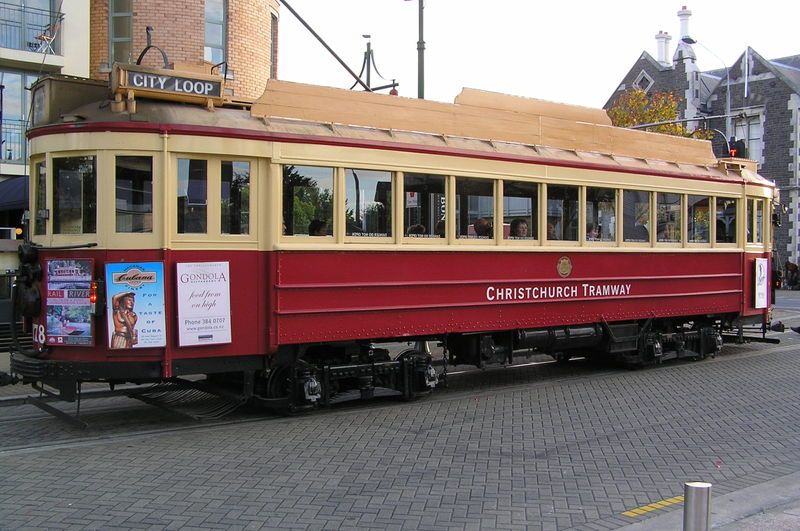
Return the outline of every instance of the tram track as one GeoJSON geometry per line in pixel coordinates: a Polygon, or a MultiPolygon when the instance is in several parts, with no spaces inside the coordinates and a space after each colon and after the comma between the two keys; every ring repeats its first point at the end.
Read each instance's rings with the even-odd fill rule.
{"type": "MultiPolygon", "coordinates": [[[[368,412],[375,413],[385,409],[410,406],[389,397],[383,397],[370,401],[354,400],[337,404],[331,408],[314,410],[302,415],[289,417],[247,407],[236,414],[235,418],[199,421],[175,413],[175,417],[155,421],[170,423],[162,428],[150,428],[102,433],[92,432],[97,429],[108,429],[108,426],[93,427],[87,432],[68,428],[46,413],[0,418],[0,426],[6,428],[32,422],[46,421],[65,428],[59,430],[58,438],[3,446],[0,438],[0,457],[102,444],[129,442],[151,437],[195,431],[200,432],[245,424],[266,423],[282,424],[300,422],[319,415],[350,415],[368,412]]],[[[630,371],[624,368],[599,366],[587,360],[576,359],[564,364],[553,362],[537,362],[501,367],[457,370],[449,373],[449,385],[414,403],[420,405],[462,401],[471,398],[479,399],[489,394],[505,393],[526,389],[559,385],[589,379],[611,378],[630,371]],[[497,381],[493,376],[508,375],[508,371],[514,371],[516,381],[508,382],[497,381]]],[[[138,402],[125,405],[116,400],[111,403],[94,403],[82,409],[82,418],[90,420],[104,415],[136,412],[143,415],[143,422],[154,422],[148,411],[164,411],[138,402]]],[[[746,350],[720,356],[713,361],[718,362],[796,350],[796,342],[786,345],[772,346],[768,349],[746,350]]],[[[669,370],[693,362],[680,361],[651,367],[643,370],[669,370]]]]}

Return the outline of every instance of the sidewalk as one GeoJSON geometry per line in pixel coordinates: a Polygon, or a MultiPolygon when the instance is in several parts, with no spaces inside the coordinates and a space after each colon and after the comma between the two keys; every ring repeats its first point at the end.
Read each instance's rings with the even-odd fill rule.
{"type": "MultiPolygon", "coordinates": [[[[800,529],[800,472],[799,472],[734,492],[716,497],[712,485],[711,494],[711,528],[732,531],[751,531],[755,530],[772,531],[787,531],[800,529]]],[[[673,531],[683,529],[683,505],[678,505],[676,509],[634,524],[621,528],[627,531],[673,531]]]]}

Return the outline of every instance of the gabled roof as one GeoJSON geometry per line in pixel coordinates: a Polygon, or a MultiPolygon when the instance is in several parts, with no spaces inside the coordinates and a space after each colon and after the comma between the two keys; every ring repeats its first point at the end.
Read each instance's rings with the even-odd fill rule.
{"type": "Polygon", "coordinates": [[[753,60],[757,61],[767,69],[774,75],[792,89],[793,92],[800,93],[800,70],[794,67],[780,64],[775,61],[767,60],[751,47],[747,47],[745,51],[731,66],[728,70],[734,70],[734,67],[741,64],[745,60],[745,56],[749,55],[753,60]]]}

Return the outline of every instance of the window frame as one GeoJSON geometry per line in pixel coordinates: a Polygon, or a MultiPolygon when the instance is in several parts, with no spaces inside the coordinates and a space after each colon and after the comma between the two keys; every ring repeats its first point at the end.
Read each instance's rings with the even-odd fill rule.
{"type": "MultiPolygon", "coordinates": [[[[129,54],[127,62],[131,62],[133,54],[133,11],[123,11],[117,12],[114,10],[115,0],[108,0],[108,12],[109,16],[108,23],[108,56],[109,66],[116,62],[114,54],[115,45],[119,43],[128,43],[130,47],[129,54]],[[129,37],[114,37],[115,18],[128,18],[128,25],[129,37]]],[[[133,0],[131,0],[131,9],[133,9],[133,0]]]]}
{"type": "MultiPolygon", "coordinates": [[[[451,224],[448,218],[452,215],[452,226],[453,230],[449,234],[446,230],[445,237],[437,240],[443,240],[458,245],[495,246],[498,242],[498,235],[496,230],[498,217],[497,206],[498,186],[501,181],[501,177],[477,177],[462,173],[462,174],[450,176],[453,182],[451,186],[453,190],[452,201],[445,203],[445,218],[447,227],[451,224]],[[487,238],[470,238],[465,235],[460,237],[458,233],[457,218],[456,214],[458,191],[458,179],[463,179],[487,181],[492,184],[492,212],[491,221],[493,233],[491,237],[487,238]],[[448,209],[447,204],[453,205],[448,209]],[[452,234],[452,241],[449,240],[452,234]]],[[[467,220],[467,227],[471,224],[467,220]]],[[[445,194],[447,198],[447,185],[445,194]]]]}
{"type": "Polygon", "coordinates": [[[586,185],[582,186],[581,197],[581,216],[583,220],[579,226],[582,230],[578,233],[581,245],[587,245],[591,247],[618,247],[620,240],[620,221],[619,211],[621,196],[620,189],[615,187],[607,186],[599,186],[595,184],[591,185],[586,185]],[[588,220],[588,191],[590,188],[612,190],[614,193],[614,216],[615,220],[614,239],[609,241],[599,240],[590,240],[587,238],[588,220]]]}
{"type": "Polygon", "coordinates": [[[228,26],[229,22],[228,9],[228,0],[220,0],[222,4],[222,18],[209,20],[207,7],[209,2],[204,2],[204,53],[203,51],[204,61],[214,64],[226,63],[228,60],[228,26]],[[208,24],[212,24],[221,27],[221,46],[210,46],[206,40],[206,35],[208,24]],[[220,62],[212,59],[206,59],[206,49],[221,50],[222,57],[220,62]]]}
{"type": "MultiPolygon", "coordinates": [[[[257,243],[259,235],[259,214],[257,210],[259,163],[259,157],[245,156],[237,154],[219,154],[173,151],[170,155],[170,173],[167,186],[168,195],[166,199],[169,214],[170,234],[172,239],[178,242],[213,242],[222,244],[235,243],[257,243]],[[206,233],[178,233],[177,191],[178,181],[178,159],[206,160],[207,205],[206,210],[206,233]],[[250,166],[249,234],[234,234],[222,233],[222,196],[221,167],[223,161],[248,162],[250,166]]],[[[159,180],[155,152],[154,155],[154,184],[155,194],[160,193],[162,188],[156,185],[159,180]]],[[[158,202],[154,200],[154,209],[159,209],[158,202]]],[[[154,227],[159,223],[154,220],[154,227]]]]}
{"type": "Polygon", "coordinates": [[[341,169],[342,179],[341,187],[342,193],[336,193],[336,182],[334,185],[334,205],[336,205],[336,198],[342,195],[342,210],[343,216],[338,216],[343,218],[342,239],[344,243],[354,243],[393,244],[397,239],[398,227],[397,220],[397,191],[400,172],[384,169],[377,169],[373,167],[362,166],[350,165],[335,168],[337,171],[341,169]],[[390,210],[391,220],[388,226],[391,228],[392,234],[385,236],[353,236],[347,234],[346,220],[347,174],[347,170],[364,171],[384,172],[389,174],[391,181],[391,206],[390,210]]]}
{"type": "Polygon", "coordinates": [[[541,210],[543,181],[537,180],[529,180],[517,179],[509,177],[498,177],[496,195],[497,202],[496,211],[496,227],[503,227],[505,222],[505,213],[504,206],[506,183],[514,183],[532,185],[536,188],[536,201],[534,205],[535,211],[531,216],[535,221],[535,226],[536,230],[531,232],[531,237],[527,239],[519,239],[505,238],[503,229],[494,235],[498,238],[502,245],[525,247],[539,247],[542,245],[541,228],[541,210]]]}
{"type": "Polygon", "coordinates": [[[421,169],[414,171],[398,172],[399,178],[399,194],[402,194],[401,200],[396,201],[401,213],[398,217],[399,229],[396,233],[398,237],[398,242],[407,245],[446,245],[455,243],[455,215],[453,209],[455,198],[455,176],[446,173],[425,169],[421,169]],[[444,207],[445,233],[444,237],[429,237],[419,238],[409,237],[406,233],[406,212],[405,179],[407,175],[428,175],[442,177],[444,186],[444,207]]]}

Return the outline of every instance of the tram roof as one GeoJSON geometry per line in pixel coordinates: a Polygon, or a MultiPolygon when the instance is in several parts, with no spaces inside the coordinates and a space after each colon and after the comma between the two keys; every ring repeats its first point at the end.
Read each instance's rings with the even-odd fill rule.
{"type": "MultiPolygon", "coordinates": [[[[217,108],[211,112],[197,105],[138,98],[136,115],[112,111],[106,100],[84,105],[61,117],[82,129],[93,123],[127,122],[142,131],[156,125],[177,132],[250,138],[278,136],[289,141],[300,141],[304,138],[386,149],[411,149],[413,145],[424,151],[516,159],[535,162],[598,167],[645,173],[688,174],[704,178],[731,180],[730,169],[746,181],[773,185],[752,171],[746,163],[721,165],[714,155],[708,141],[614,127],[603,110],[556,103],[465,88],[452,104],[373,93],[360,92],[274,80],[269,80],[265,92],[250,108],[217,108]]],[[[31,137],[40,134],[34,128],[31,137]]]]}

